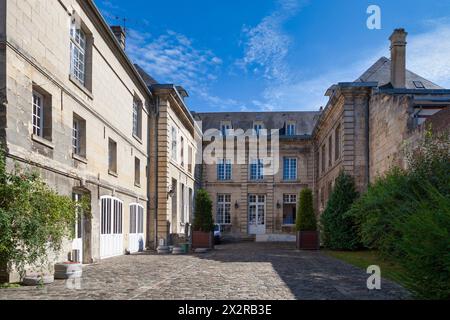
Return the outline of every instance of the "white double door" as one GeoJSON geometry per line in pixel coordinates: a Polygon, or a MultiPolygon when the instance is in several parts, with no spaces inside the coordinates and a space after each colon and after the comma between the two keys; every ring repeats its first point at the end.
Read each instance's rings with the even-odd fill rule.
{"type": "Polygon", "coordinates": [[[129,246],[129,250],[131,253],[140,252],[144,250],[144,232],[143,228],[144,224],[144,207],[138,204],[130,204],[130,223],[129,246]]]}
{"type": "Polygon", "coordinates": [[[123,202],[116,198],[107,196],[101,198],[101,214],[100,247],[100,258],[106,258],[125,254],[124,253],[123,234],[123,202]]]}
{"type": "Polygon", "coordinates": [[[266,233],[266,195],[249,195],[249,206],[248,231],[250,235],[257,235],[266,233]]]}

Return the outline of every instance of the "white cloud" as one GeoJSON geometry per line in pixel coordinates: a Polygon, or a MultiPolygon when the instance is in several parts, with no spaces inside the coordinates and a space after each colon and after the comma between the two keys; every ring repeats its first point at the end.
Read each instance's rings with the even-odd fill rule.
{"type": "MultiPolygon", "coordinates": [[[[329,99],[323,95],[330,86],[339,82],[354,81],[366,70],[382,56],[390,57],[388,40],[380,47],[372,57],[362,57],[357,61],[343,67],[337,67],[312,78],[302,79],[291,83],[271,86],[267,86],[259,100],[252,100],[253,110],[269,111],[276,110],[318,110],[320,106],[324,106],[329,99]]],[[[432,24],[428,24],[428,30],[418,34],[409,34],[407,49],[407,68],[437,84],[446,88],[450,88],[450,23],[438,20],[432,24]]]]}
{"type": "Polygon", "coordinates": [[[240,106],[238,102],[232,99],[224,99],[211,94],[209,88],[212,81],[216,81],[223,61],[210,50],[198,49],[194,46],[194,41],[184,35],[171,30],[155,38],[149,34],[130,29],[128,32],[127,47],[127,51],[134,63],[138,64],[158,81],[162,83],[172,83],[177,85],[181,85],[193,95],[197,96],[207,104],[217,106],[217,108],[238,107],[240,106]]]}
{"type": "Polygon", "coordinates": [[[291,39],[283,30],[283,24],[297,13],[300,7],[298,0],[278,0],[278,9],[268,16],[264,17],[258,25],[252,28],[245,26],[243,27],[244,43],[244,57],[236,62],[236,65],[245,70],[252,70],[253,73],[262,75],[266,80],[274,80],[278,82],[287,82],[289,73],[288,67],[286,64],[285,59],[288,53],[291,39]]]}

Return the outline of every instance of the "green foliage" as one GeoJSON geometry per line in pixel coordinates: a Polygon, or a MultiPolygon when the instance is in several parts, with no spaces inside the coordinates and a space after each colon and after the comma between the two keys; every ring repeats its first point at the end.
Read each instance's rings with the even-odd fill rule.
{"type": "Polygon", "coordinates": [[[398,228],[402,236],[398,239],[399,243],[398,245],[402,253],[401,257],[397,259],[406,271],[409,278],[408,286],[417,294],[419,298],[436,299],[450,299],[450,198],[443,195],[434,187],[430,184],[426,182],[427,194],[426,199],[415,202],[417,208],[407,221],[398,222],[398,228]]]}
{"type": "Polygon", "coordinates": [[[311,189],[304,189],[300,192],[299,201],[297,208],[296,231],[317,231],[317,224],[316,217],[313,206],[313,195],[311,189]]]}
{"type": "Polygon", "coordinates": [[[49,250],[59,251],[64,239],[73,237],[73,227],[75,223],[75,203],[68,197],[59,195],[53,190],[49,188],[37,173],[17,167],[11,174],[6,170],[4,149],[0,147],[0,264],[6,266],[9,271],[13,267],[23,275],[27,266],[41,267],[46,263],[49,250]]]}
{"type": "Polygon", "coordinates": [[[321,222],[323,242],[325,247],[334,250],[356,250],[361,246],[359,236],[357,232],[356,223],[354,217],[346,214],[355,200],[358,196],[353,177],[352,177],[344,172],[341,172],[336,181],[335,186],[327,204],[327,207],[321,216],[321,222]]]}
{"type": "Polygon", "coordinates": [[[205,190],[201,189],[197,191],[195,202],[195,208],[194,223],[193,225],[194,231],[210,232],[214,230],[214,225],[212,211],[212,202],[208,193],[205,190]]]}
{"type": "Polygon", "coordinates": [[[397,262],[405,269],[409,279],[408,284],[420,298],[445,299],[450,299],[450,141],[448,132],[436,135],[427,132],[425,138],[419,143],[418,147],[413,149],[407,154],[408,170],[393,169],[384,176],[377,180],[359,200],[355,202],[347,214],[357,220],[358,232],[365,247],[378,250],[383,257],[397,262]]]}

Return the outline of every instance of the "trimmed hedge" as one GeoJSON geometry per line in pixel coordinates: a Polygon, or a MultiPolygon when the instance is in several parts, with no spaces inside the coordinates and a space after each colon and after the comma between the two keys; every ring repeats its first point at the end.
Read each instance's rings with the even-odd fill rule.
{"type": "Polygon", "coordinates": [[[214,225],[212,211],[212,202],[209,195],[206,190],[200,188],[197,192],[195,199],[195,213],[194,217],[193,230],[195,231],[210,232],[214,230],[214,225]]]}
{"type": "Polygon", "coordinates": [[[300,193],[297,213],[296,226],[296,231],[317,231],[317,223],[315,214],[313,206],[313,195],[311,189],[305,188],[300,193]]]}

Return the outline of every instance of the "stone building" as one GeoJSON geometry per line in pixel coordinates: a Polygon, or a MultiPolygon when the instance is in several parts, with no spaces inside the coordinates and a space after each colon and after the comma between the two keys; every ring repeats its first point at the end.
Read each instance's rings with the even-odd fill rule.
{"type": "MultiPolygon", "coordinates": [[[[79,0],[28,0],[18,1],[0,0],[0,87],[2,91],[0,117],[0,136],[7,149],[7,164],[10,169],[16,163],[38,170],[50,186],[61,194],[77,198],[82,194],[91,198],[91,218],[80,217],[76,227],[76,239],[67,241],[62,251],[54,256],[56,261],[78,260],[84,263],[91,263],[100,259],[144,249],[147,232],[147,226],[149,147],[148,125],[153,95],[123,50],[125,43],[120,43],[95,6],[92,1],[79,0]]],[[[116,27],[115,31],[119,36],[122,30],[116,27]]]]}
{"type": "MultiPolygon", "coordinates": [[[[313,189],[316,209],[319,215],[325,208],[337,177],[342,170],[354,177],[358,190],[362,192],[378,177],[395,165],[402,167],[407,166],[402,152],[406,142],[417,140],[423,132],[424,121],[440,111],[447,121],[439,121],[448,125],[448,108],[450,104],[450,90],[441,87],[406,69],[406,31],[397,28],[391,36],[391,59],[382,57],[354,82],[343,82],[333,85],[326,91],[329,101],[319,113],[292,112],[258,113],[200,113],[195,115],[203,124],[204,132],[213,129],[233,135],[233,129],[277,129],[280,137],[279,170],[274,172],[265,172],[260,179],[253,179],[251,170],[259,170],[246,151],[244,163],[234,163],[220,153],[216,163],[204,163],[202,183],[213,199],[216,222],[220,223],[225,232],[238,237],[255,234],[260,239],[287,239],[279,235],[292,232],[295,219],[294,213],[296,200],[295,196],[304,187],[313,189]],[[286,180],[286,172],[291,170],[291,164],[287,159],[295,159],[295,177],[293,181],[286,180]]],[[[204,150],[209,148],[212,139],[207,138],[204,142],[204,150]]],[[[230,140],[222,137],[225,142],[230,140]]]]}

